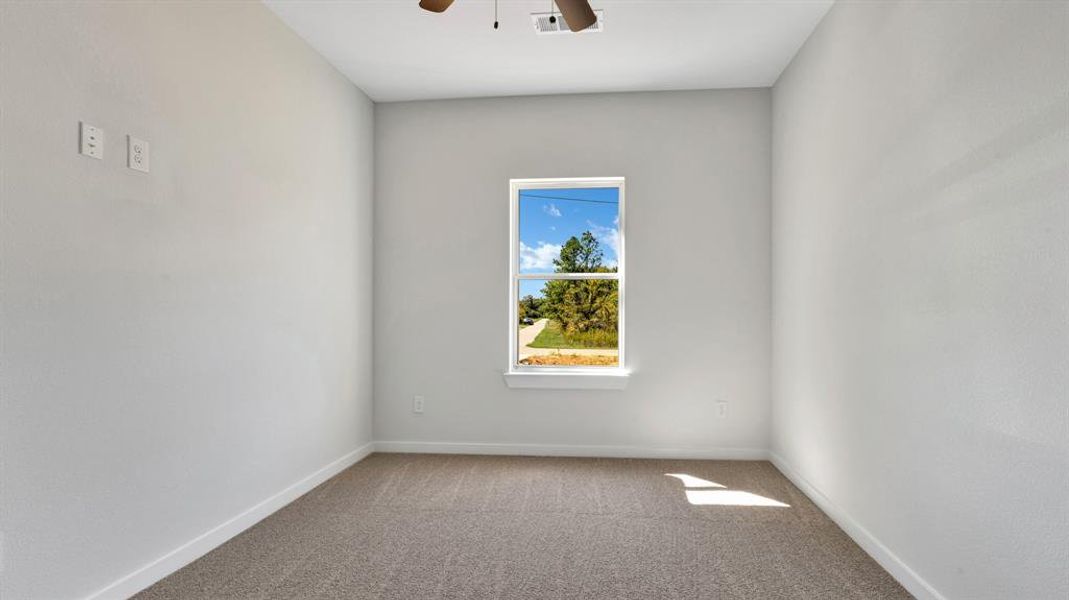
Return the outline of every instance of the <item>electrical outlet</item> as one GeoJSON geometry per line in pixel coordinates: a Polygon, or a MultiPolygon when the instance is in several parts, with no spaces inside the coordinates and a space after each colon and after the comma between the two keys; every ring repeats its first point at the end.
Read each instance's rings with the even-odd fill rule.
{"type": "Polygon", "coordinates": [[[84,122],[80,122],[80,153],[91,158],[99,159],[103,159],[104,139],[104,133],[102,129],[88,124],[84,122]]]}
{"type": "Polygon", "coordinates": [[[718,418],[723,419],[727,418],[727,407],[728,403],[725,401],[718,401],[716,404],[716,414],[718,418]]]}
{"type": "Polygon", "coordinates": [[[128,168],[143,172],[148,173],[150,169],[150,154],[149,143],[145,141],[128,135],[128,168]]]}
{"type": "Polygon", "coordinates": [[[424,396],[420,395],[413,396],[413,405],[412,407],[413,413],[420,414],[424,414],[424,396]]]}

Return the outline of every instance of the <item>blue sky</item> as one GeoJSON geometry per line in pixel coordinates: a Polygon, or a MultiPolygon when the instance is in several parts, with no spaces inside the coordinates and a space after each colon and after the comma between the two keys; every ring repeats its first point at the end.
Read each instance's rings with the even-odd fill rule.
{"type": "MultiPolygon", "coordinates": [[[[554,271],[552,260],[559,256],[560,248],[567,239],[573,236],[578,237],[585,231],[590,231],[598,240],[603,252],[603,263],[607,266],[617,265],[618,231],[618,188],[572,188],[568,189],[537,189],[521,190],[519,202],[520,256],[520,273],[549,273],[554,271]]],[[[520,281],[520,297],[528,295],[541,296],[540,290],[544,282],[537,280],[520,281]]]]}

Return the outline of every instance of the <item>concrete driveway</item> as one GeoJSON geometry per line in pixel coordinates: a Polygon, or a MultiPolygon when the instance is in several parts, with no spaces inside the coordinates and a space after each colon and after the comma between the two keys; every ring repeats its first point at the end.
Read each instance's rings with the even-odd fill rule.
{"type": "Polygon", "coordinates": [[[521,350],[524,350],[527,345],[533,342],[536,337],[542,332],[548,323],[548,319],[539,319],[533,324],[529,326],[521,328],[518,333],[518,344],[521,350]]]}

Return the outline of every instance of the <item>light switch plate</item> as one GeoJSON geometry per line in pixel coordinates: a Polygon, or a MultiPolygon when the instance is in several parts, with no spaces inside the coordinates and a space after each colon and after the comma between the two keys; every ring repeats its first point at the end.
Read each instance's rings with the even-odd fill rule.
{"type": "Polygon", "coordinates": [[[143,140],[128,135],[128,168],[143,172],[148,173],[150,169],[150,150],[149,143],[143,140]]]}
{"type": "Polygon", "coordinates": [[[104,133],[102,129],[88,124],[84,122],[80,122],[80,154],[97,159],[103,159],[104,133]]]}

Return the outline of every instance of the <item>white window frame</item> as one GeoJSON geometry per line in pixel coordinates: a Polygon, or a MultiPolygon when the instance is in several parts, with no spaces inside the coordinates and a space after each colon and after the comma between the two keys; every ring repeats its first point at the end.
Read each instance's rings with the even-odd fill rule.
{"type": "Polygon", "coordinates": [[[626,385],[628,374],[625,358],[625,298],[626,294],[625,231],[625,177],[597,177],[593,178],[510,179],[510,227],[509,286],[508,369],[505,374],[506,384],[514,388],[611,389],[621,389],[626,385]],[[618,360],[616,366],[534,366],[520,365],[518,361],[518,317],[519,281],[532,280],[578,280],[601,279],[618,281],[618,360]],[[542,273],[520,274],[519,197],[521,190],[544,189],[571,189],[576,188],[618,188],[619,244],[616,273],[542,273]]]}

